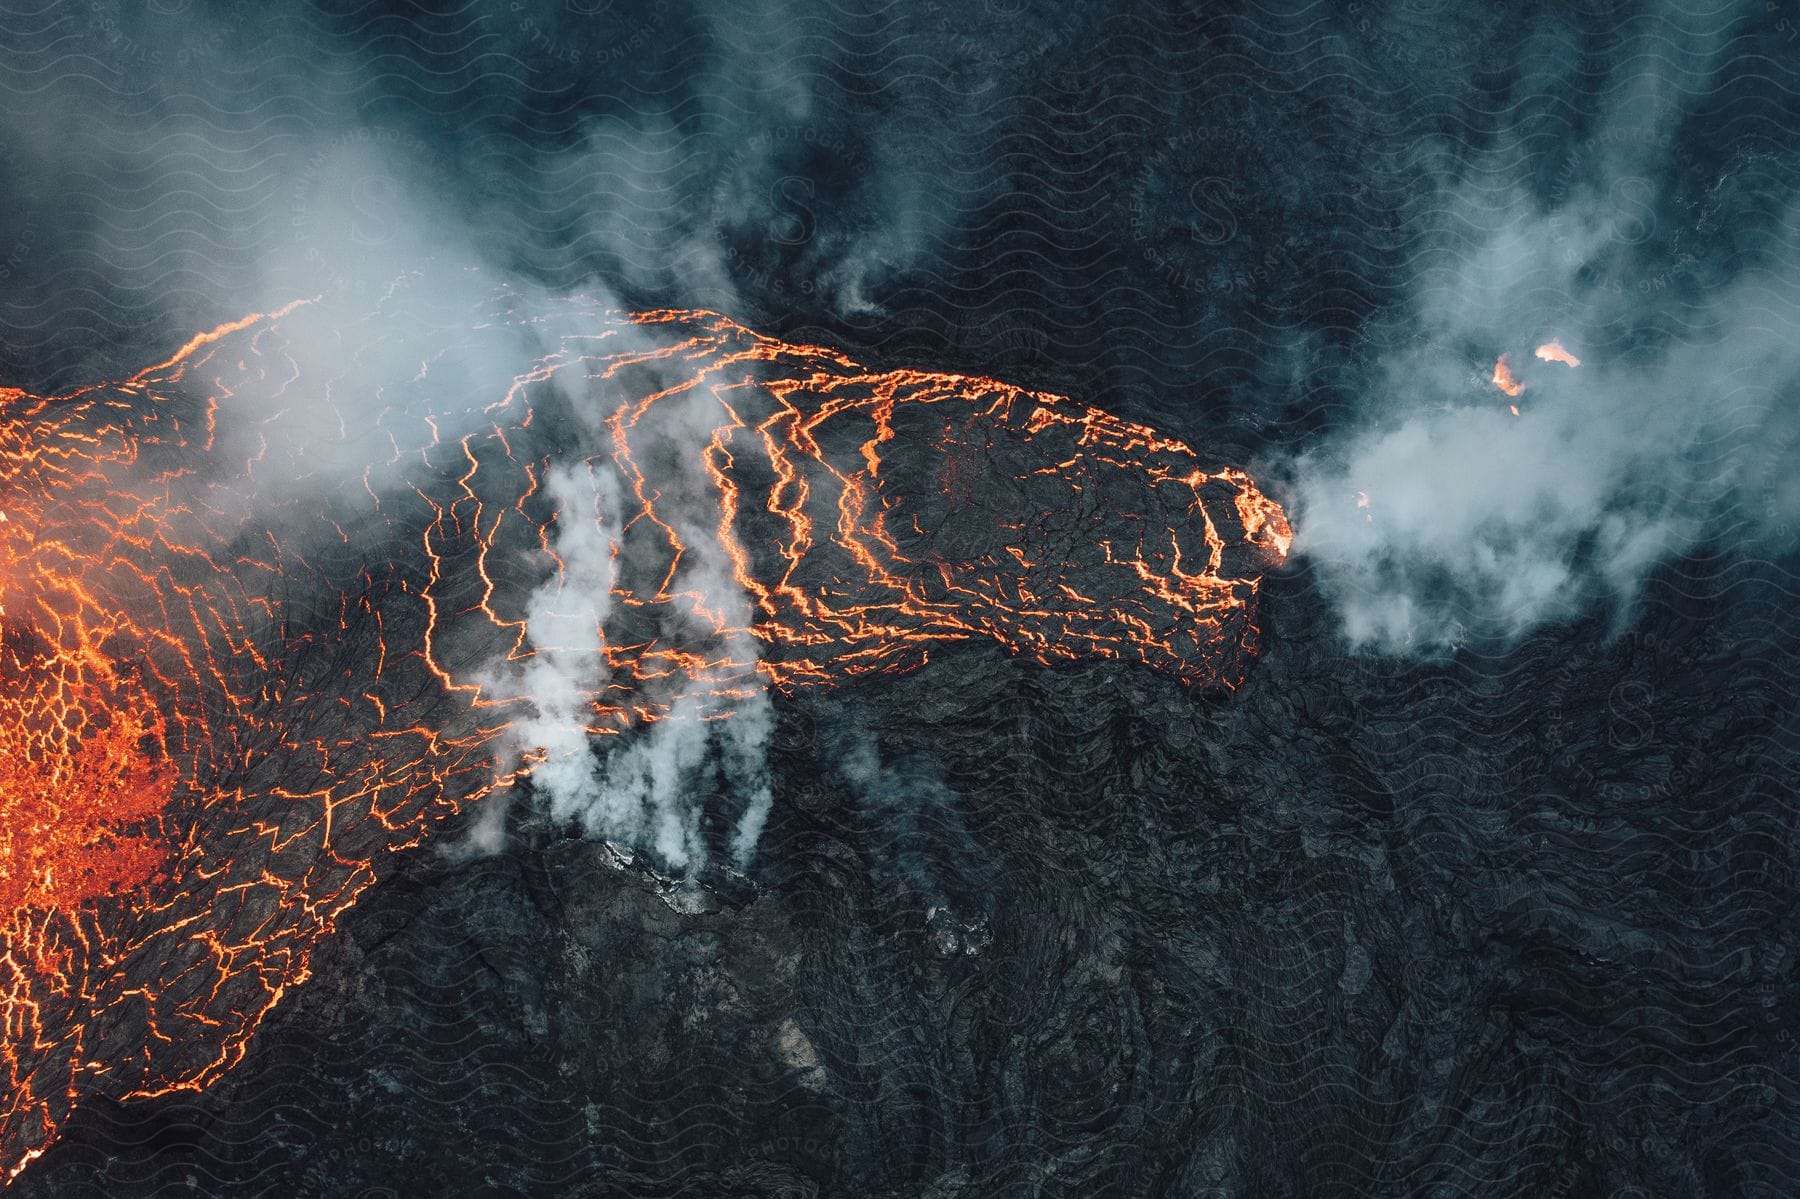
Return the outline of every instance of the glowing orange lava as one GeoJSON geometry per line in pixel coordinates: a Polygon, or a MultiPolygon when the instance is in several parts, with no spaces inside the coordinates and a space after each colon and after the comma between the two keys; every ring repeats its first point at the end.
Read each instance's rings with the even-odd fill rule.
{"type": "Polygon", "coordinates": [[[1524,384],[1516,379],[1506,354],[1502,354],[1496,361],[1491,380],[1502,392],[1510,397],[1518,397],[1525,389],[1524,384]]]}
{"type": "Polygon", "coordinates": [[[872,372],[830,349],[768,339],[710,311],[609,312],[575,303],[548,316],[489,315],[450,329],[372,333],[312,362],[320,334],[286,336],[305,305],[231,321],[134,376],[50,398],[0,390],[0,1062],[7,1076],[0,1159],[16,1176],[86,1096],[137,1097],[203,1087],[239,1061],[262,1017],[310,974],[310,953],[397,853],[543,759],[543,750],[508,768],[499,747],[531,702],[517,680],[537,652],[530,607],[551,583],[595,607],[586,732],[623,735],[664,717],[678,687],[729,699],[767,685],[786,691],[919,667],[935,646],[980,641],[1047,664],[1100,657],[1141,663],[1196,685],[1236,687],[1255,648],[1258,580],[1292,544],[1286,515],[1238,469],[1206,466],[1182,443],[1068,400],[986,378],[907,370],[872,372]],[[547,480],[560,469],[595,482],[592,512],[615,536],[618,575],[605,604],[583,596],[567,556],[583,512],[551,502],[547,480]],[[477,348],[516,354],[522,330],[537,337],[527,368],[493,391],[471,384],[477,348]],[[405,388],[359,391],[358,361],[397,350],[419,365],[405,388]]]}
{"type": "Polygon", "coordinates": [[[1562,346],[1559,340],[1554,339],[1537,347],[1534,352],[1536,357],[1540,360],[1548,362],[1558,362],[1573,368],[1581,366],[1581,361],[1562,346]]]}

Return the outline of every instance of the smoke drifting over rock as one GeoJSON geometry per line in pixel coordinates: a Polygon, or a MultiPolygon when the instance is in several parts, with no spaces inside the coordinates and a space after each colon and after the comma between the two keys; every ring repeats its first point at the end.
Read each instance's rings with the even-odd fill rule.
{"type": "MultiPolygon", "coordinates": [[[[251,23],[230,7],[196,4],[94,15],[95,39],[6,105],[6,168],[16,203],[9,230],[31,249],[32,271],[12,271],[0,309],[11,329],[4,382],[48,388],[82,383],[225,318],[309,297],[290,348],[300,377],[349,361],[355,368],[308,408],[331,445],[358,448],[320,461],[304,436],[266,448],[256,414],[292,396],[244,396],[219,431],[249,458],[269,454],[265,494],[273,506],[314,490],[395,485],[393,423],[405,417],[422,365],[406,330],[441,330],[506,292],[516,326],[542,333],[452,350],[468,388],[497,396],[567,329],[557,302],[578,291],[740,309],[734,276],[767,277],[766,246],[842,311],[868,311],[867,287],[908,263],[919,237],[956,220],[957,208],[930,180],[935,142],[912,139],[902,156],[813,117],[812,79],[782,34],[801,17],[773,4],[752,29],[731,8],[651,9],[597,21],[588,6],[495,6],[470,14],[517,71],[495,70],[473,96],[467,127],[452,128],[357,104],[354,90],[382,72],[382,35],[415,47],[413,26],[396,19],[357,49],[346,49],[326,15],[306,4],[270,5],[251,23]],[[710,72],[682,80],[683,91],[736,126],[725,134],[689,112],[594,111],[520,134],[556,77],[576,79],[624,52],[644,62],[698,37],[724,50],[710,72]],[[856,222],[828,222],[819,215],[850,194],[865,194],[856,222]],[[91,79],[129,78],[131,105],[91,79]],[[379,300],[385,324],[378,339],[359,326],[379,300]]],[[[765,749],[774,718],[766,693],[751,687],[727,712],[703,688],[647,697],[669,714],[623,744],[590,735],[583,702],[608,681],[602,645],[619,540],[618,478],[580,463],[546,477],[563,569],[535,595],[525,664],[495,662],[490,673],[523,689],[536,713],[514,731],[507,771],[527,764],[533,789],[555,815],[684,870],[701,864],[698,799],[720,781],[731,805],[730,857],[747,865],[772,801],[765,749]]],[[[715,541],[699,535],[676,583],[741,629],[747,603],[715,541]]],[[[504,804],[484,811],[473,844],[492,848],[503,824],[504,804]]],[[[618,397],[567,396],[590,424],[618,397]]],[[[724,657],[755,662],[755,645],[720,646],[724,657]]],[[[660,430],[676,445],[711,428],[660,430]]]]}
{"type": "MultiPolygon", "coordinates": [[[[1360,412],[1298,458],[1295,468],[1296,550],[1312,561],[1353,645],[1386,652],[1434,654],[1465,644],[1499,647],[1535,627],[1607,607],[1622,628],[1650,572],[1707,541],[1750,554],[1785,549],[1800,502],[1787,462],[1799,435],[1800,346],[1788,287],[1796,273],[1794,196],[1749,193],[1763,166],[1751,152],[1719,165],[1694,147],[1689,122],[1719,88],[1718,57],[1744,10],[1727,8],[1685,17],[1671,10],[1638,27],[1622,54],[1655,67],[1637,75],[1549,178],[1532,178],[1520,148],[1463,158],[1446,152],[1427,183],[1434,196],[1406,304],[1375,321],[1378,350],[1358,381],[1360,412]],[[1532,347],[1556,338],[1582,360],[1580,368],[1533,359],[1532,347]],[[1502,353],[1525,387],[1511,399],[1490,378],[1502,353]]],[[[1577,70],[1550,42],[1548,72],[1577,70]]]]}
{"type": "MultiPolygon", "coordinates": [[[[165,888],[175,907],[114,895],[113,940],[9,937],[17,1100],[29,1085],[59,1120],[58,1138],[12,1191],[52,1199],[81,1194],[1793,1194],[1800,1176],[1792,394],[1800,11],[1791,0],[78,0],[14,5],[0,51],[0,381],[35,395],[160,362],[195,331],[319,294],[203,356],[205,374],[152,390],[185,431],[221,398],[194,644],[279,648],[285,685],[247,666],[231,714],[228,802],[165,888]],[[784,343],[827,345],[868,372],[953,371],[1067,395],[1231,464],[1288,507],[1306,556],[1260,583],[1255,662],[1215,692],[1172,670],[1212,642],[1172,637],[1167,652],[1033,656],[1041,623],[961,603],[951,615],[991,631],[947,643],[944,620],[869,622],[864,594],[833,595],[831,622],[810,628],[791,605],[759,666],[885,664],[829,691],[694,688],[670,647],[751,661],[687,625],[684,599],[639,606],[665,577],[603,423],[619,403],[675,379],[612,386],[576,366],[531,387],[506,413],[502,446],[480,412],[525,364],[711,336],[707,319],[642,324],[591,344],[599,310],[710,307],[784,343]],[[204,1090],[109,1101],[239,1053],[204,1090]],[[527,777],[445,815],[495,759],[527,777]],[[467,818],[497,851],[446,861],[467,818]],[[421,608],[442,605],[431,658],[421,658],[421,608]]],[[[1206,521],[1063,470],[1075,426],[1023,443],[995,424],[904,405],[862,514],[885,517],[901,551],[991,565],[929,586],[1056,599],[1058,639],[1112,633],[1094,615],[1145,616],[1085,586],[1113,545],[1166,526],[1196,569],[1206,521]]],[[[750,423],[724,434],[761,583],[783,576],[787,528],[754,450],[757,418],[737,395],[768,390],[737,372],[709,379],[750,423]]],[[[134,835],[131,795],[84,813],[16,757],[11,838],[63,804],[45,850],[134,835]]],[[[833,475],[861,470],[862,405],[818,458],[795,452],[823,517],[799,580],[830,587],[833,475]]],[[[104,509],[70,505],[57,519],[104,554],[106,513],[156,516],[140,473],[104,509]]],[[[637,429],[668,483],[657,509],[687,537],[665,451],[697,447],[676,421],[637,429]]],[[[696,551],[670,587],[732,604],[696,551]]],[[[8,489],[0,546],[28,546],[22,487],[8,489]]],[[[778,376],[835,375],[825,359],[785,358],[778,376]]],[[[208,460],[159,422],[166,460],[208,460]]]]}
{"type": "MultiPolygon", "coordinates": [[[[400,396],[418,366],[395,342],[358,346],[353,322],[397,277],[429,273],[409,289],[416,320],[436,324],[502,286],[545,315],[574,288],[749,312],[795,287],[809,305],[853,318],[884,310],[883,289],[951,242],[1002,180],[962,168],[987,134],[993,82],[953,88],[897,64],[877,71],[880,114],[847,122],[810,35],[818,15],[776,3],[747,20],[734,9],[623,8],[597,23],[550,5],[474,12],[500,63],[515,54],[532,69],[495,66],[465,98],[466,128],[418,120],[404,105],[358,102],[357,87],[382,70],[380,40],[350,50],[307,5],[276,5],[252,27],[223,6],[120,13],[85,64],[132,79],[132,106],[70,69],[15,97],[4,117],[21,202],[14,217],[41,267],[10,279],[3,310],[14,328],[82,347],[61,383],[87,377],[108,357],[134,362],[111,306],[128,300],[136,336],[165,343],[222,317],[317,293],[307,353],[362,364],[358,396],[400,396]],[[663,112],[600,103],[567,117],[541,117],[542,99],[630,56],[648,63],[696,39],[720,51],[672,82],[663,112]],[[109,164],[105,179],[62,177],[67,158],[109,164]]],[[[1649,62],[1590,127],[1566,131],[1573,154],[1549,171],[1529,163],[1530,146],[1480,150],[1478,140],[1446,136],[1410,150],[1406,186],[1432,195],[1403,214],[1415,273],[1401,300],[1369,316],[1355,411],[1290,458],[1298,544],[1356,646],[1430,655],[1464,643],[1501,644],[1532,628],[1609,604],[1623,624],[1649,572],[1710,539],[1751,552],[1785,547],[1800,495],[1784,464],[1797,436],[1790,387],[1800,367],[1783,282],[1795,270],[1787,196],[1759,191],[1757,151],[1717,162],[1690,128],[1751,5],[1686,16],[1670,8],[1623,27],[1613,61],[1649,62]],[[1527,385],[1515,417],[1488,377],[1500,353],[1519,364],[1527,385]],[[1556,336],[1582,356],[1580,369],[1531,360],[1530,347],[1556,336]]],[[[695,800],[721,769],[732,812],[731,856],[747,863],[769,806],[767,695],[752,693],[730,720],[699,696],[657,696],[672,714],[620,746],[586,737],[575,695],[605,680],[594,637],[606,620],[607,521],[600,474],[585,469],[550,480],[571,577],[545,586],[523,685],[537,708],[513,747],[551,811],[596,835],[647,847],[677,867],[698,860],[695,800]]],[[[370,457],[267,473],[269,492],[381,481],[390,450],[375,409],[346,393],[319,407],[320,420],[368,422],[370,457]]],[[[1563,14],[1532,14],[1509,104],[1526,104],[1588,70],[1563,14]]],[[[1238,207],[1228,220],[1204,221],[1198,237],[1210,264],[1228,262],[1251,221],[1220,140],[1187,147],[1206,177],[1171,193],[1238,207]]],[[[471,388],[500,389],[550,343],[549,334],[462,363],[471,388]]],[[[718,608],[744,604],[725,563],[693,559],[691,585],[718,608]]],[[[1035,24],[1023,49],[1081,40],[1073,17],[1035,24]]],[[[1382,11],[1396,39],[1438,11],[1382,11]]],[[[1265,188],[1259,204],[1308,182],[1298,167],[1265,188]]],[[[1002,56],[1003,32],[984,28],[978,50],[1002,56]]],[[[425,56],[419,89],[451,67],[425,56]]],[[[225,430],[255,452],[255,422],[225,430]]],[[[844,44],[841,58],[875,70],[862,47],[844,44]]],[[[398,20],[380,34],[407,41],[415,30],[398,20]]]]}

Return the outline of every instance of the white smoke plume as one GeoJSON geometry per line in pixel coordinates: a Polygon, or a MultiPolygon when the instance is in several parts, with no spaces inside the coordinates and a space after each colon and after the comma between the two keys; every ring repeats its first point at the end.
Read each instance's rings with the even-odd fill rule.
{"type": "Polygon", "coordinates": [[[1620,627],[1630,619],[1651,571],[1708,540],[1751,553],[1780,551],[1800,510],[1800,493],[1785,462],[1799,435],[1800,346],[1790,283],[1800,276],[1799,208],[1786,196],[1756,251],[1733,250],[1723,227],[1734,219],[1736,175],[1757,178],[1756,159],[1741,157],[1709,189],[1692,178],[1695,160],[1681,151],[1679,94],[1704,95],[1719,23],[1710,19],[1689,37],[1673,26],[1657,29],[1669,65],[1623,95],[1549,188],[1527,186],[1522,156],[1494,155],[1445,167],[1418,243],[1411,304],[1372,332],[1383,350],[1364,381],[1357,420],[1297,460],[1292,483],[1297,555],[1314,570],[1352,645],[1384,653],[1434,655],[1465,645],[1501,646],[1536,627],[1605,607],[1620,627]],[[1526,388],[1517,398],[1502,393],[1490,376],[1503,352],[1526,388]],[[1533,348],[1555,338],[1582,360],[1579,367],[1534,359],[1533,348]]]}
{"type": "MultiPolygon", "coordinates": [[[[707,800],[721,789],[731,802],[734,824],[725,849],[733,866],[747,868],[774,799],[766,754],[775,719],[750,625],[752,610],[718,535],[714,490],[696,449],[707,444],[719,412],[708,395],[683,404],[669,400],[633,425],[634,460],[649,474],[659,518],[674,528],[685,549],[669,587],[680,601],[661,636],[688,649],[705,647],[712,666],[638,684],[628,703],[657,710],[658,717],[613,737],[592,731],[611,675],[605,651],[615,592],[645,581],[619,576],[631,566],[632,549],[622,536],[630,497],[617,469],[604,454],[555,468],[546,477],[544,490],[557,509],[552,545],[558,565],[530,597],[525,633],[530,655],[522,664],[500,663],[486,681],[498,693],[523,695],[526,714],[508,730],[504,773],[528,764],[531,789],[555,821],[579,823],[585,833],[631,851],[648,850],[658,867],[692,875],[713,857],[702,826],[707,800]]],[[[601,428],[616,395],[567,393],[588,427],[601,428]]],[[[503,829],[503,809],[496,803],[475,831],[475,848],[497,849],[503,829]]]]}
{"type": "MultiPolygon", "coordinates": [[[[611,607],[617,557],[618,482],[612,470],[562,465],[546,473],[545,492],[556,505],[556,548],[564,567],[532,592],[527,613],[527,637],[532,653],[517,670],[517,678],[491,677],[484,682],[495,689],[517,687],[529,695],[531,712],[508,729],[508,754],[501,764],[510,770],[527,754],[537,759],[531,777],[555,819],[566,820],[586,813],[595,803],[590,724],[593,698],[610,675],[604,652],[604,622],[611,607]]],[[[471,835],[476,849],[498,850],[504,831],[504,808],[497,802],[485,808],[471,835]]]]}

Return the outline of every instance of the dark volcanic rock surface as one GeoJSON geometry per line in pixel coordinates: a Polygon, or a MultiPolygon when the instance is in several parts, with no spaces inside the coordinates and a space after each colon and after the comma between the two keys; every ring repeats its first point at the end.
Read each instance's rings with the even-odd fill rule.
{"type": "Polygon", "coordinates": [[[310,982],[268,1025],[245,1064],[199,1098],[86,1110],[16,1189],[30,1195],[191,1185],[209,1193],[605,1195],[1411,1193],[1510,1171],[1507,1191],[1580,1194],[1632,1183],[1648,1194],[1724,1193],[1780,1168],[1796,1097],[1786,1062],[1793,947],[1764,908],[1796,834],[1788,812],[1745,791],[1745,762],[1768,761],[1791,732],[1769,585],[1747,578],[1728,599],[1716,564],[1696,563],[1681,585],[1719,598],[1653,607],[1640,631],[1608,643],[1590,629],[1537,638],[1509,657],[1380,670],[1336,655],[1299,579],[1273,587],[1270,648],[1248,687],[1229,698],[1199,698],[1143,671],[1107,666],[1051,672],[970,650],[907,677],[782,710],[780,803],[754,880],[686,890],[523,816],[508,853],[464,863],[422,853],[349,918],[310,982]],[[874,805],[834,774],[821,752],[848,728],[875,738],[892,768],[941,767],[941,788],[874,805]]]}

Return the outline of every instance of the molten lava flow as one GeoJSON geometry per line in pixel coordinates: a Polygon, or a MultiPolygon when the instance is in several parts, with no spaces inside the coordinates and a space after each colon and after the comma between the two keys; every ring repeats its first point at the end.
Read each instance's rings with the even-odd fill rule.
{"type": "Polygon", "coordinates": [[[1534,353],[1539,360],[1550,362],[1558,362],[1573,368],[1581,366],[1581,361],[1562,346],[1559,340],[1553,338],[1551,341],[1537,347],[1534,353]]]}
{"type": "Polygon", "coordinates": [[[1524,384],[1516,379],[1506,354],[1502,354],[1496,361],[1491,380],[1502,392],[1510,397],[1518,397],[1525,389],[1524,384]]]}
{"type": "Polygon", "coordinates": [[[1235,687],[1255,646],[1258,578],[1292,543],[1286,516],[1238,469],[1204,467],[1181,442],[1052,395],[1026,392],[993,379],[908,370],[869,372],[836,351],[764,338],[712,312],[660,311],[625,317],[577,305],[525,319],[501,305],[458,328],[414,328],[376,314],[356,333],[286,333],[307,306],[231,321],[132,377],[52,398],[0,391],[0,983],[9,1100],[0,1115],[0,1151],[13,1174],[38,1154],[79,1099],[199,1089],[237,1062],[263,1015],[308,976],[311,950],[378,875],[384,861],[552,752],[537,745],[511,766],[499,749],[532,706],[527,669],[538,656],[589,657],[582,733],[624,735],[667,717],[676,694],[736,697],[766,686],[791,690],[919,667],[934,646],[983,641],[1047,664],[1099,656],[1142,663],[1194,684],[1235,687]],[[610,530],[609,596],[583,595],[572,558],[584,518],[610,530]],[[547,594],[587,615],[587,639],[549,647],[533,612],[547,594]],[[479,362],[515,354],[527,333],[534,348],[516,377],[489,390],[476,381],[479,362]],[[361,387],[360,363],[402,357],[418,366],[403,384],[361,387]],[[568,479],[593,480],[592,505],[567,504],[568,479]],[[302,349],[331,344],[322,367],[302,349]]]}

